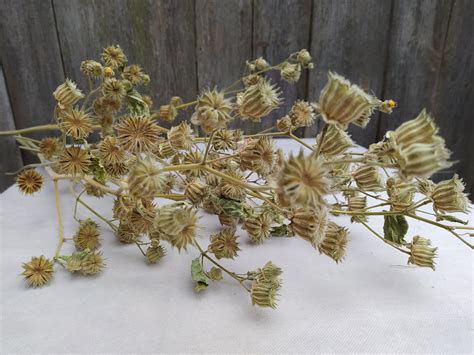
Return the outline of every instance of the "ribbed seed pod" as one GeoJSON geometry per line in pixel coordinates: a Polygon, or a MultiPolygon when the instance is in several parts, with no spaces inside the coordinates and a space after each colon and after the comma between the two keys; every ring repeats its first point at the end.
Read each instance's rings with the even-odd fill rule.
{"type": "Polygon", "coordinates": [[[221,129],[221,130],[216,131],[213,137],[212,145],[215,150],[219,150],[236,149],[237,147],[237,142],[240,135],[238,134],[236,130],[221,129]]]}
{"type": "Polygon", "coordinates": [[[203,183],[198,180],[193,180],[186,185],[184,193],[186,198],[193,204],[196,205],[202,202],[207,191],[207,186],[203,183]]]}
{"type": "Polygon", "coordinates": [[[90,77],[97,78],[101,77],[103,74],[103,67],[100,63],[93,60],[86,60],[81,62],[80,69],[83,74],[90,77]]]}
{"type": "Polygon", "coordinates": [[[321,145],[320,152],[325,155],[329,157],[337,156],[343,154],[350,148],[354,146],[354,143],[348,134],[343,130],[342,130],[335,125],[329,125],[324,137],[322,144],[321,141],[322,133],[318,134],[316,140],[317,146],[321,145]]]}
{"type": "Polygon", "coordinates": [[[372,96],[364,92],[361,88],[356,85],[351,84],[348,80],[334,73],[330,72],[328,76],[328,82],[321,92],[317,108],[321,114],[323,119],[328,123],[335,124],[343,130],[347,129],[349,123],[356,121],[363,117],[367,117],[377,105],[379,100],[372,96]]]}
{"type": "Polygon", "coordinates": [[[309,52],[305,49],[301,49],[297,54],[297,61],[304,66],[306,66],[310,64],[312,60],[312,58],[309,52]]]}
{"type": "Polygon", "coordinates": [[[435,264],[434,260],[437,256],[437,248],[431,246],[431,240],[427,239],[420,236],[414,236],[412,242],[409,247],[411,254],[408,261],[408,264],[414,264],[420,267],[427,267],[431,268],[435,271],[435,264]]]}
{"type": "MultiPolygon", "coordinates": [[[[231,181],[222,178],[218,187],[221,194],[224,197],[239,201],[244,201],[246,197],[246,190],[242,187],[238,185],[231,181]]],[[[241,181],[243,184],[245,181],[241,172],[236,170],[231,171],[227,171],[224,173],[234,179],[241,181]]]]}
{"type": "Polygon", "coordinates": [[[159,241],[158,240],[154,239],[151,244],[146,251],[146,259],[149,264],[155,264],[161,260],[166,254],[165,248],[157,242],[159,241]]]}
{"type": "Polygon", "coordinates": [[[127,80],[133,85],[141,85],[146,83],[147,81],[147,77],[145,73],[143,73],[142,68],[138,65],[132,65],[125,67],[122,73],[122,77],[127,80]]]}
{"type": "Polygon", "coordinates": [[[32,287],[40,287],[46,284],[52,279],[54,270],[54,262],[48,259],[42,255],[43,256],[37,257],[32,257],[31,261],[27,263],[23,263],[22,266],[24,270],[22,274],[28,285],[32,287]]]}
{"type": "Polygon", "coordinates": [[[81,221],[78,229],[76,233],[73,238],[75,246],[77,250],[81,251],[86,249],[93,250],[100,246],[100,236],[99,225],[91,219],[88,219],[81,221]]]}
{"type": "Polygon", "coordinates": [[[239,219],[236,217],[234,217],[224,213],[221,213],[218,215],[219,221],[223,226],[227,226],[235,228],[237,226],[239,219]]]}
{"type": "Polygon", "coordinates": [[[97,198],[102,198],[106,195],[106,191],[90,183],[85,183],[84,185],[84,189],[87,195],[89,196],[93,196],[97,198]]]}
{"type": "Polygon", "coordinates": [[[439,130],[431,116],[423,109],[415,119],[408,121],[399,126],[394,132],[388,132],[387,135],[396,142],[397,147],[402,150],[408,148],[414,144],[418,143],[429,144],[433,143],[437,141],[436,135],[439,130]]]}
{"type": "Polygon", "coordinates": [[[163,158],[169,158],[175,156],[177,152],[171,145],[169,141],[164,141],[166,142],[163,142],[158,145],[157,152],[158,157],[163,158]]]}
{"type": "Polygon", "coordinates": [[[159,118],[163,120],[163,121],[170,122],[174,121],[178,114],[178,111],[175,106],[170,104],[168,104],[160,106],[159,111],[159,118]]]}
{"type": "Polygon", "coordinates": [[[99,151],[98,155],[106,166],[110,164],[114,165],[125,162],[127,154],[125,150],[120,147],[116,138],[112,136],[107,136],[100,142],[99,147],[99,151]]]}
{"type": "Polygon", "coordinates": [[[183,121],[180,125],[172,127],[168,132],[168,140],[171,146],[175,150],[181,150],[179,149],[187,150],[191,149],[194,138],[191,127],[188,123],[183,121]]]}
{"type": "Polygon", "coordinates": [[[128,176],[128,181],[129,191],[132,196],[136,198],[142,198],[151,199],[159,193],[163,193],[166,182],[166,174],[160,171],[159,167],[155,165],[153,160],[149,158],[139,158],[131,169],[128,176]]]}
{"type": "Polygon", "coordinates": [[[398,152],[399,156],[399,165],[400,173],[403,177],[407,178],[411,177],[426,178],[443,169],[452,166],[452,163],[448,161],[451,153],[445,148],[443,139],[439,138],[436,143],[429,144],[417,143],[411,145],[405,149],[398,152]]]}
{"type": "Polygon", "coordinates": [[[114,218],[122,221],[126,221],[130,212],[131,212],[134,207],[134,200],[131,198],[127,196],[118,196],[114,201],[113,210],[112,208],[113,216],[114,218]]]}
{"type": "Polygon", "coordinates": [[[224,92],[217,91],[216,89],[210,90],[206,88],[198,98],[194,113],[191,118],[191,123],[201,126],[201,127],[205,133],[209,133],[216,129],[224,129],[232,119],[231,115],[233,108],[231,101],[229,99],[225,99],[224,92]]]}
{"type": "Polygon", "coordinates": [[[352,175],[358,187],[363,190],[370,191],[381,191],[384,187],[384,180],[379,170],[376,166],[370,165],[362,165],[354,171],[352,175]]]}
{"type": "Polygon", "coordinates": [[[282,269],[274,264],[273,265],[272,261],[268,261],[260,270],[259,268],[259,273],[257,277],[259,281],[265,281],[274,283],[281,284],[279,277],[282,273],[282,269]]]}
{"type": "Polygon", "coordinates": [[[387,193],[391,204],[392,210],[397,211],[402,211],[408,208],[412,204],[413,200],[413,195],[417,190],[413,183],[408,182],[398,177],[392,177],[387,180],[387,193]]]}
{"type": "Polygon", "coordinates": [[[248,87],[245,92],[237,94],[237,107],[239,115],[244,119],[249,119],[256,122],[260,122],[261,118],[269,114],[269,113],[280,106],[281,102],[280,91],[276,88],[276,84],[271,84],[266,79],[262,79],[255,84],[248,87]]]}
{"type": "Polygon", "coordinates": [[[154,145],[159,139],[159,134],[160,132],[157,125],[147,116],[125,116],[116,126],[118,142],[124,149],[134,153],[147,152],[152,150],[154,145]]]}
{"type": "Polygon", "coordinates": [[[348,232],[347,228],[342,227],[329,220],[324,236],[318,245],[318,249],[320,253],[323,253],[333,259],[338,264],[344,257],[346,248],[348,241],[348,237],[347,239],[348,232]]]}
{"type": "Polygon", "coordinates": [[[288,115],[291,120],[292,125],[295,127],[305,127],[310,126],[314,123],[315,116],[313,107],[307,102],[302,100],[297,100],[292,107],[288,115]]]}
{"type": "Polygon", "coordinates": [[[177,205],[173,204],[161,207],[154,223],[155,229],[162,232],[173,246],[177,247],[180,252],[181,248],[186,250],[187,245],[191,244],[194,240],[196,233],[197,224],[198,218],[195,212],[190,208],[184,208],[177,205]]]}
{"type": "Polygon", "coordinates": [[[105,97],[115,100],[120,101],[126,96],[126,89],[124,84],[123,81],[118,80],[114,78],[110,78],[105,80],[102,86],[102,91],[105,97]]]}
{"type": "Polygon", "coordinates": [[[102,272],[102,271],[105,266],[104,260],[102,256],[102,252],[98,251],[94,251],[94,252],[89,253],[82,259],[80,272],[84,275],[93,275],[102,272]]]}
{"type": "Polygon", "coordinates": [[[141,200],[131,211],[128,216],[128,221],[131,228],[136,232],[140,234],[148,233],[152,231],[155,217],[156,215],[156,209],[154,204],[152,200],[141,200]]]}
{"type": "Polygon", "coordinates": [[[73,109],[66,113],[63,117],[60,123],[60,128],[66,135],[78,140],[86,138],[92,131],[92,123],[90,115],[84,111],[80,109],[73,109]]]}
{"type": "Polygon", "coordinates": [[[269,282],[259,282],[255,281],[252,283],[251,294],[252,305],[257,305],[261,307],[269,307],[275,309],[277,306],[277,302],[278,290],[279,286],[273,283],[269,282]]]}
{"type": "Polygon", "coordinates": [[[326,228],[327,223],[326,212],[324,211],[319,211],[317,212],[301,208],[298,208],[291,213],[290,220],[291,222],[288,227],[290,232],[301,237],[312,244],[313,246],[317,246],[324,235],[326,228]]]}
{"type": "Polygon", "coordinates": [[[397,164],[398,160],[398,155],[397,150],[395,146],[395,142],[390,139],[386,141],[381,141],[377,143],[370,145],[368,150],[365,154],[370,160],[378,162],[385,164],[392,165],[397,164]]]}
{"type": "Polygon", "coordinates": [[[468,212],[469,208],[469,201],[466,194],[464,192],[465,186],[462,180],[455,174],[452,179],[440,182],[436,184],[431,195],[431,198],[433,202],[434,209],[443,212],[468,212]]]}
{"type": "Polygon", "coordinates": [[[240,166],[243,171],[248,170],[255,172],[262,176],[266,176],[272,171],[276,160],[275,147],[272,137],[264,137],[257,139],[248,139],[240,151],[240,166]]]}
{"type": "Polygon", "coordinates": [[[127,63],[127,59],[124,53],[120,47],[118,46],[110,46],[105,48],[104,49],[102,55],[101,54],[101,59],[104,63],[106,65],[114,69],[117,69],[123,67],[127,63]]]}
{"type": "Polygon", "coordinates": [[[69,175],[78,175],[86,173],[91,163],[90,154],[83,149],[79,147],[75,146],[71,146],[64,149],[62,153],[59,158],[59,170],[63,173],[69,175]]]}
{"type": "Polygon", "coordinates": [[[291,84],[292,84],[296,83],[299,79],[301,75],[301,65],[299,64],[294,64],[286,62],[281,66],[280,73],[281,79],[285,80],[286,81],[291,84]]]}
{"type": "Polygon", "coordinates": [[[17,177],[16,181],[19,191],[26,195],[30,195],[42,189],[43,183],[43,178],[41,174],[34,169],[28,169],[21,171],[17,177]]]}
{"type": "Polygon", "coordinates": [[[432,194],[436,185],[433,181],[430,180],[425,178],[420,178],[422,179],[417,179],[417,185],[418,191],[428,197],[431,197],[432,194]]]}
{"type": "Polygon", "coordinates": [[[56,90],[52,93],[54,97],[58,102],[60,109],[63,109],[67,107],[71,107],[81,99],[85,97],[81,90],[79,90],[74,82],[68,79],[66,79],[64,83],[58,86],[56,90]]]}
{"type": "Polygon", "coordinates": [[[62,148],[62,144],[60,142],[58,138],[48,137],[41,139],[39,146],[40,153],[47,159],[51,159],[54,155],[56,155],[61,152],[62,148]]]}
{"type": "Polygon", "coordinates": [[[262,243],[271,236],[271,229],[272,219],[270,215],[266,213],[262,213],[256,217],[246,218],[242,227],[242,229],[246,230],[251,241],[258,244],[262,243]]]}
{"type": "Polygon", "coordinates": [[[232,259],[237,256],[238,251],[241,249],[238,247],[237,236],[235,236],[235,229],[230,227],[226,227],[216,234],[210,235],[210,242],[208,250],[215,255],[217,259],[226,258],[232,259]]]}
{"type": "MultiPolygon", "coordinates": [[[[186,164],[196,164],[201,163],[203,158],[202,154],[198,151],[191,151],[186,153],[182,161],[186,164]]],[[[183,172],[187,177],[191,177],[194,178],[199,177],[203,175],[203,171],[200,169],[192,169],[188,170],[183,170],[183,172]]]]}
{"type": "Polygon", "coordinates": [[[277,127],[280,132],[286,133],[291,131],[293,127],[292,128],[292,123],[290,117],[287,115],[281,118],[282,119],[277,120],[277,127]]]}
{"type": "Polygon", "coordinates": [[[130,244],[128,243],[133,243],[141,236],[136,232],[127,224],[120,223],[118,229],[114,233],[115,236],[120,242],[130,244]]]}
{"type": "MultiPolygon", "coordinates": [[[[362,210],[362,214],[363,213],[365,208],[366,208],[367,202],[367,198],[364,196],[354,196],[348,198],[348,210],[353,212],[362,210]]],[[[367,216],[365,216],[361,214],[362,215],[352,215],[351,220],[352,222],[356,222],[359,220],[363,221],[367,221],[367,216]]]]}
{"type": "Polygon", "coordinates": [[[219,177],[213,174],[209,174],[204,177],[204,178],[207,185],[213,187],[217,187],[220,183],[222,179],[219,177]]]}
{"type": "Polygon", "coordinates": [[[324,195],[328,193],[330,189],[330,182],[327,177],[328,171],[324,164],[322,159],[318,157],[316,159],[312,156],[305,156],[301,150],[298,156],[290,156],[281,171],[277,190],[279,199],[284,205],[295,204],[301,205],[302,207],[319,209],[325,206],[324,195]]]}

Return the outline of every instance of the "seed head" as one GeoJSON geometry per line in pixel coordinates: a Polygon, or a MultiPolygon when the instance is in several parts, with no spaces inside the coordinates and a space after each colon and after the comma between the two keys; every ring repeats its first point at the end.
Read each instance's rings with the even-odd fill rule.
{"type": "Polygon", "coordinates": [[[235,235],[235,229],[231,227],[226,227],[216,234],[211,235],[210,240],[210,244],[208,250],[214,254],[218,259],[224,258],[228,258],[232,259],[237,256],[237,254],[240,249],[238,246],[237,238],[235,235]]]}
{"type": "Polygon", "coordinates": [[[281,66],[280,72],[281,78],[291,84],[292,84],[296,83],[299,79],[301,75],[301,65],[299,64],[293,64],[286,62],[281,66]]]}
{"type": "Polygon", "coordinates": [[[216,129],[224,129],[232,119],[231,113],[232,115],[233,107],[231,102],[229,99],[225,99],[223,92],[220,92],[215,89],[211,90],[205,89],[202,94],[198,98],[194,113],[191,119],[191,123],[201,126],[201,127],[205,133],[209,133],[216,129]]]}
{"type": "Polygon", "coordinates": [[[63,109],[67,107],[71,107],[81,99],[85,97],[81,90],[79,90],[74,82],[68,79],[66,79],[64,83],[58,86],[57,88],[53,93],[54,98],[58,101],[59,109],[63,109]]]}
{"type": "Polygon", "coordinates": [[[435,185],[431,197],[435,210],[448,213],[453,212],[469,212],[469,201],[466,194],[464,193],[465,185],[456,173],[451,180],[442,181],[435,185]]]}
{"type": "Polygon", "coordinates": [[[52,278],[54,270],[54,263],[50,260],[43,256],[38,257],[32,257],[31,261],[27,263],[23,263],[22,267],[24,270],[22,274],[29,286],[36,287],[40,287],[44,285],[49,282],[52,278]]]}
{"type": "Polygon", "coordinates": [[[86,60],[81,62],[80,69],[83,74],[90,77],[94,78],[98,78],[102,76],[103,74],[103,66],[99,63],[93,60],[86,60]]]}
{"type": "Polygon", "coordinates": [[[75,139],[83,139],[87,137],[92,131],[92,122],[89,114],[81,109],[73,109],[65,114],[60,124],[61,130],[67,135],[75,139]]]}
{"type": "Polygon", "coordinates": [[[242,119],[249,119],[256,122],[260,122],[261,118],[267,115],[272,111],[280,106],[281,102],[280,91],[276,88],[276,84],[272,84],[263,78],[255,84],[248,87],[244,92],[237,95],[237,110],[242,119]]]}
{"type": "Polygon", "coordinates": [[[171,146],[175,151],[183,149],[184,150],[190,150],[194,139],[193,132],[191,127],[188,123],[183,121],[180,125],[171,127],[171,128],[168,132],[168,140],[171,146]]]}
{"type": "Polygon", "coordinates": [[[127,116],[119,122],[116,126],[118,143],[125,149],[133,153],[147,152],[152,150],[154,144],[159,140],[159,130],[156,124],[152,122],[150,118],[146,116],[127,116]]]}
{"type": "Polygon", "coordinates": [[[123,67],[127,63],[127,59],[121,48],[118,46],[110,46],[105,48],[104,49],[101,58],[105,65],[114,69],[117,69],[123,67]]]}
{"type": "Polygon", "coordinates": [[[412,242],[409,247],[411,254],[408,261],[408,264],[414,264],[420,267],[429,267],[435,270],[435,264],[434,260],[437,256],[437,248],[431,247],[431,240],[418,236],[414,236],[412,242]]]}
{"type": "Polygon", "coordinates": [[[331,221],[329,221],[326,230],[322,239],[318,245],[319,252],[323,253],[333,259],[338,264],[344,257],[348,241],[347,236],[348,236],[348,232],[347,228],[342,227],[331,221]]]}
{"type": "Polygon", "coordinates": [[[81,251],[86,249],[93,250],[100,246],[100,236],[99,225],[91,219],[88,219],[81,221],[78,229],[76,233],[73,238],[75,246],[77,250],[81,251]]]}
{"type": "Polygon", "coordinates": [[[22,171],[21,171],[17,177],[16,181],[19,191],[26,195],[30,195],[34,193],[39,191],[42,187],[43,183],[43,176],[34,169],[27,169],[22,171]]]}
{"type": "Polygon", "coordinates": [[[64,149],[62,153],[59,158],[59,170],[63,173],[69,175],[82,175],[86,173],[91,163],[91,161],[89,153],[80,147],[75,146],[71,146],[64,149]]]}

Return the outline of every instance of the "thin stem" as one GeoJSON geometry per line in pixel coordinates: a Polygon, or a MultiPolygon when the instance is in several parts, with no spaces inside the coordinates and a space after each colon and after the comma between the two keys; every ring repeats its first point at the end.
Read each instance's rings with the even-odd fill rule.
{"type": "Polygon", "coordinates": [[[318,157],[321,151],[324,140],[329,126],[326,122],[323,127],[320,140],[318,144],[316,153],[316,157],[318,157]]]}
{"type": "Polygon", "coordinates": [[[312,151],[314,151],[313,147],[302,140],[296,136],[291,132],[289,132],[288,135],[290,137],[299,143],[307,148],[312,151]]]}
{"type": "Polygon", "coordinates": [[[41,163],[29,164],[24,166],[18,170],[14,172],[6,172],[5,175],[15,175],[22,171],[26,169],[37,167],[42,167],[49,166],[54,164],[54,162],[44,162],[46,163],[41,163]]]}
{"type": "Polygon", "coordinates": [[[367,224],[363,221],[360,219],[358,219],[359,222],[363,224],[366,228],[385,243],[402,252],[406,254],[410,255],[410,252],[400,248],[394,244],[388,241],[384,238],[367,224]]]}
{"type": "Polygon", "coordinates": [[[64,229],[61,218],[61,213],[59,199],[58,181],[57,180],[53,180],[54,185],[55,199],[55,203],[57,212],[57,216],[59,232],[60,239],[59,239],[55,253],[54,258],[55,260],[58,257],[65,238],[64,233],[64,229]]]}
{"type": "Polygon", "coordinates": [[[201,165],[202,164],[206,164],[207,157],[214,137],[216,130],[213,130],[210,135],[209,140],[207,143],[205,152],[203,157],[201,165]]]}

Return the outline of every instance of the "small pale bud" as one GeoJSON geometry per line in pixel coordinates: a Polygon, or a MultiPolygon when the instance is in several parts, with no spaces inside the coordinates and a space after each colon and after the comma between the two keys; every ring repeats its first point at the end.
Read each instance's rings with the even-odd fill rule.
{"type": "Polygon", "coordinates": [[[309,52],[305,49],[301,49],[297,54],[297,60],[301,65],[306,66],[311,63],[312,58],[309,52]]]}
{"type": "Polygon", "coordinates": [[[301,65],[299,64],[293,64],[286,62],[281,66],[280,72],[281,78],[291,84],[293,84],[297,82],[300,78],[301,74],[301,65]]]}

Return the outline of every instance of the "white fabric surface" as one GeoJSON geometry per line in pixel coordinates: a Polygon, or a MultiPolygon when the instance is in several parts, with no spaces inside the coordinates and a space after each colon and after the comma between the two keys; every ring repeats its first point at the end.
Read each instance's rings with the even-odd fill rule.
{"type": "MultiPolygon", "coordinates": [[[[272,238],[259,247],[249,244],[244,232],[240,232],[241,252],[235,261],[222,261],[237,273],[256,269],[270,259],[284,270],[280,304],[278,310],[262,309],[251,305],[249,294],[228,277],[200,293],[195,293],[190,275],[190,262],[198,253],[193,249],[180,253],[168,247],[168,254],[158,265],[148,266],[136,246],[118,243],[110,231],[103,225],[103,251],[107,259],[107,269],[96,278],[71,275],[57,265],[53,283],[40,289],[28,289],[21,277],[21,263],[36,255],[52,256],[58,239],[52,183],[48,180],[44,189],[34,197],[21,196],[13,186],[0,196],[1,252],[1,349],[3,353],[72,353],[214,352],[221,353],[327,352],[348,353],[473,353],[472,324],[473,277],[472,251],[442,230],[411,220],[408,239],[418,234],[431,238],[440,251],[436,271],[406,265],[407,258],[373,236],[360,225],[350,223],[347,217],[334,217],[335,221],[350,227],[350,241],[345,260],[339,265],[317,252],[306,242],[298,238],[272,238]]],[[[66,235],[71,236],[78,225],[72,218],[73,201],[67,189],[67,182],[60,182],[61,204],[66,235]]],[[[204,246],[209,233],[219,230],[217,218],[208,215],[202,218],[199,238],[204,246]]],[[[111,199],[95,199],[87,197],[89,203],[109,217],[111,199]]],[[[381,232],[382,218],[372,217],[369,224],[381,232]]],[[[292,142],[280,139],[279,144],[289,150],[298,147],[292,142]]],[[[79,218],[93,217],[84,207],[79,207],[79,218]]],[[[64,254],[74,250],[70,240],[63,248],[64,254]]]]}

